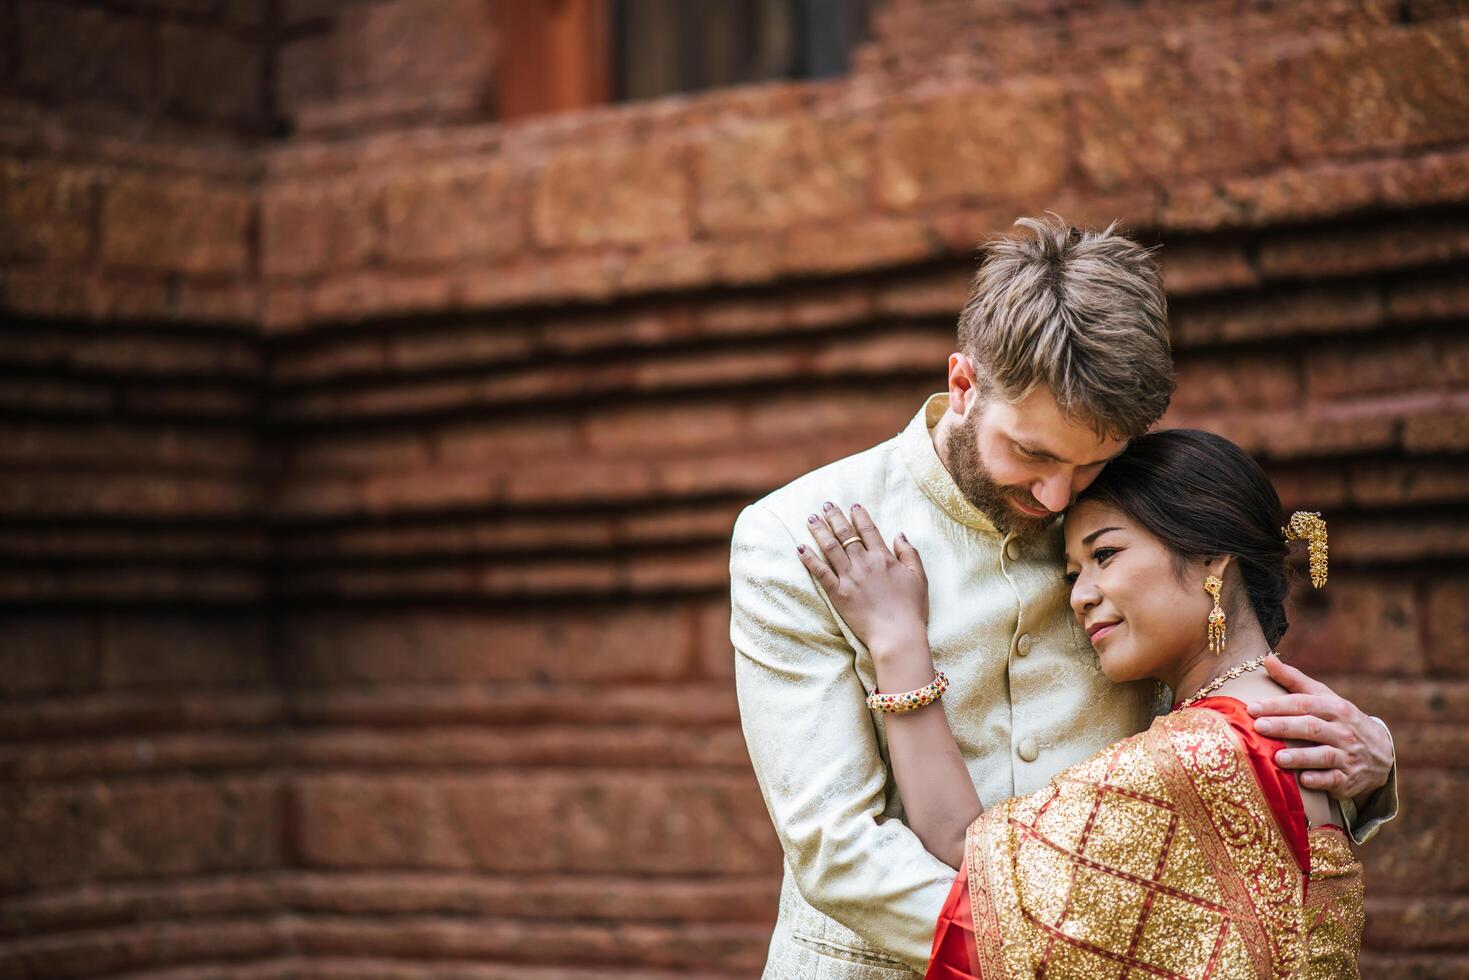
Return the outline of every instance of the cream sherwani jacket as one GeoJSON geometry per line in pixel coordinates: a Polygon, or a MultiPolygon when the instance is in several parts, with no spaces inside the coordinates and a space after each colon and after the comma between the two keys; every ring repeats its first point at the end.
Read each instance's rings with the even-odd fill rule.
{"type": "Polygon", "coordinates": [[[942,704],[984,806],[1040,788],[1055,773],[1146,727],[1155,711],[1152,682],[1117,685],[1107,682],[1069,608],[1059,521],[1039,536],[1003,535],[963,497],[937,455],[930,431],[947,409],[948,395],[931,396],[904,431],[887,442],[809,473],[745,509],[734,526],[731,555],[731,637],[735,649],[737,693],[748,751],[786,858],[779,913],[764,975],[768,978],[894,978],[925,970],[937,920],[957,872],[929,854],[906,825],[887,756],[883,720],[865,706],[864,697],[876,687],[871,655],[842,621],[795,554],[797,543],[812,543],[805,522],[827,499],[843,507],[860,501],[889,540],[903,530],[922,555],[930,586],[929,638],[936,665],[952,680],[942,704]]]}

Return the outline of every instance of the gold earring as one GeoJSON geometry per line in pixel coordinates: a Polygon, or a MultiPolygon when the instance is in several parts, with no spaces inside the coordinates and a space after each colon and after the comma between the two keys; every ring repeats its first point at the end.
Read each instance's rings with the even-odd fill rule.
{"type": "Polygon", "coordinates": [[[1214,605],[1208,616],[1208,649],[1216,656],[1223,653],[1226,642],[1226,617],[1220,603],[1222,580],[1216,576],[1210,575],[1204,580],[1203,589],[1213,597],[1214,605]]]}

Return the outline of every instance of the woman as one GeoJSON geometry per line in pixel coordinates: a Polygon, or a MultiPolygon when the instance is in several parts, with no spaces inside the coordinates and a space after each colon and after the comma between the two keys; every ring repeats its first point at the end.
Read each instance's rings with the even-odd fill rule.
{"type": "Polygon", "coordinates": [[[1059,774],[1043,790],[982,809],[942,711],[924,707],[939,700],[947,683],[934,669],[926,638],[927,586],[920,557],[901,533],[891,553],[862,507],[811,525],[820,549],[800,546],[801,558],[874,658],[879,686],[868,702],[885,719],[890,757],[909,825],[932,853],[960,871],[938,925],[928,977],[944,980],[1050,977],[1355,977],[1363,920],[1361,872],[1347,845],[1338,808],[1324,792],[1304,790],[1274,759],[1284,744],[1255,733],[1246,703],[1282,693],[1261,667],[1285,632],[1287,538],[1309,538],[1313,583],[1325,584],[1326,530],[1318,515],[1297,513],[1284,529],[1278,496],[1255,461],[1226,439],[1194,430],[1170,430],[1138,438],[1083,492],[1064,518],[1067,568],[1073,614],[1092,642],[1103,674],[1117,682],[1153,677],[1180,698],[1146,730],[1059,774]],[[860,534],[865,550],[840,546],[860,534]]]}

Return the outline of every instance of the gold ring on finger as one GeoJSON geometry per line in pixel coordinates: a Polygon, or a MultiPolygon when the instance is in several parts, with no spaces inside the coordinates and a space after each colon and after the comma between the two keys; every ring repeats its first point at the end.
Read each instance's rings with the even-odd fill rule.
{"type": "Polygon", "coordinates": [[[859,542],[863,541],[860,535],[854,535],[840,542],[841,547],[845,548],[855,542],[859,542]]]}

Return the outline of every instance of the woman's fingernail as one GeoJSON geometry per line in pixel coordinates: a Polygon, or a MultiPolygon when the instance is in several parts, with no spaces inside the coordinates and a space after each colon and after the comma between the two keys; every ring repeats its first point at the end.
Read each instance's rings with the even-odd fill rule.
{"type": "Polygon", "coordinates": [[[824,510],[829,511],[833,510],[834,506],[832,502],[828,501],[824,503],[824,510]]]}
{"type": "Polygon", "coordinates": [[[898,536],[904,543],[908,543],[908,539],[906,537],[906,533],[900,532],[898,536]]]}
{"type": "Polygon", "coordinates": [[[815,525],[818,521],[818,517],[814,514],[808,515],[808,524],[815,525]]]}
{"type": "Polygon", "coordinates": [[[798,545],[797,547],[798,553],[804,555],[806,549],[804,545],[798,545]]]}
{"type": "Polygon", "coordinates": [[[859,503],[855,503],[851,506],[853,510],[861,510],[863,506],[859,503]]]}

